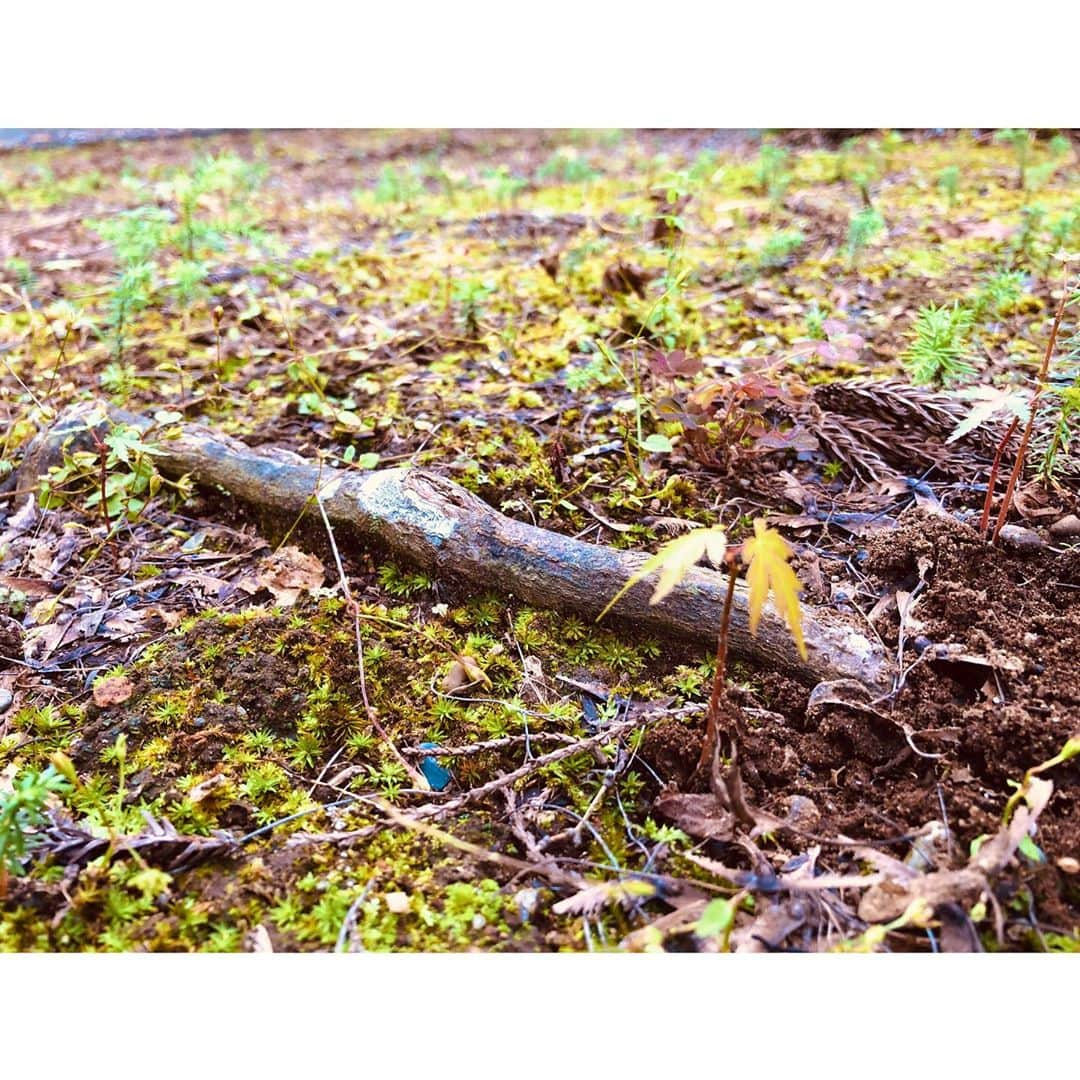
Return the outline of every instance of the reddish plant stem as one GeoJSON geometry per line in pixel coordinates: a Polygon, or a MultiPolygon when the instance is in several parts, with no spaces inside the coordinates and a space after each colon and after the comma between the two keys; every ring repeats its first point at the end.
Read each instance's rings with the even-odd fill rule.
{"type": "Polygon", "coordinates": [[[728,582],[718,637],[715,667],[712,689],[707,714],[707,726],[706,737],[697,768],[703,768],[710,763],[718,737],[718,727],[720,703],[725,684],[730,618],[733,604],[735,580],[738,567],[737,558],[731,557],[729,552],[729,565],[728,582]]]}
{"type": "Polygon", "coordinates": [[[1019,417],[1014,417],[1008,429],[998,445],[989,476],[987,490],[979,526],[980,537],[985,538],[988,527],[992,504],[1001,461],[1006,447],[1017,429],[1019,422],[1019,417]]]}
{"type": "Polygon", "coordinates": [[[91,432],[98,453],[99,465],[99,496],[102,515],[106,529],[107,537],[111,531],[111,521],[107,505],[108,451],[105,444],[95,430],[91,432]]]}
{"type": "Polygon", "coordinates": [[[1037,377],[1037,384],[1031,401],[1030,412],[1021,440],[996,523],[991,543],[996,543],[1010,509],[1015,489],[1023,470],[1037,412],[1039,400],[1044,390],[1049,369],[1050,362],[1069,295],[1068,284],[1066,280],[1054,320],[1044,356],[1037,377]]]}

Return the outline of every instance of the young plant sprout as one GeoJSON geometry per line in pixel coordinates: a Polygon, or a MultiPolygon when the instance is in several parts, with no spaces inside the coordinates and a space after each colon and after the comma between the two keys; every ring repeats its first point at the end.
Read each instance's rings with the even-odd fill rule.
{"type": "MultiPolygon", "coordinates": [[[[771,594],[775,607],[784,617],[801,657],[807,659],[798,595],[802,587],[790,565],[791,549],[777,531],[768,527],[763,518],[754,520],[754,535],[740,545],[729,545],[726,534],[718,528],[698,528],[665,544],[637,570],[597,617],[597,622],[636,584],[658,570],[660,576],[650,602],[653,606],[666,598],[699,560],[707,556],[713,566],[727,568],[728,580],[718,633],[715,670],[707,715],[707,730],[698,769],[711,760],[718,739],[720,708],[725,686],[727,652],[735,582],[740,564],[745,568],[749,593],[747,602],[750,633],[756,636],[765,602],[771,594]]],[[[737,813],[740,800],[732,800],[737,813]]]]}

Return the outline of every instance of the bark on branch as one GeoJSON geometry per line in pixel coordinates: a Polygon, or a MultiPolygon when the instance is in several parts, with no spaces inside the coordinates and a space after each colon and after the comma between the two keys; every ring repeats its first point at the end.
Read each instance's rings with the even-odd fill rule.
{"type": "MultiPolygon", "coordinates": [[[[285,515],[318,514],[313,498],[317,489],[331,523],[360,542],[375,545],[450,582],[503,592],[530,604],[595,617],[648,556],[587,543],[508,518],[450,480],[425,469],[392,468],[364,474],[318,466],[289,451],[253,449],[236,440],[192,423],[149,435],[158,452],[154,461],[164,476],[190,475],[198,485],[220,488],[242,502],[285,515]]],[[[781,618],[767,608],[755,639],[749,634],[746,591],[740,586],[734,601],[730,638],[730,652],[808,683],[852,677],[881,693],[891,688],[895,667],[882,648],[839,612],[803,606],[803,626],[810,659],[802,661],[781,618]]],[[[726,586],[724,574],[698,567],[662,604],[650,606],[651,580],[634,586],[612,612],[651,634],[672,635],[709,645],[715,642],[726,586]]],[[[123,422],[147,431],[154,426],[150,419],[97,404],[72,406],[29,446],[19,471],[19,489],[31,489],[68,448],[92,447],[89,430],[123,422]]]]}

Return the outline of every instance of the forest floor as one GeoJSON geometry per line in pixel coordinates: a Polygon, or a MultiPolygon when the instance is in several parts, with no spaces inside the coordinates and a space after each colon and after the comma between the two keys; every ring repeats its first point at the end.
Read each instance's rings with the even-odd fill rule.
{"type": "Polygon", "coordinates": [[[0,948],[10,950],[717,950],[1080,950],[1080,641],[1080,360],[1074,264],[1055,255],[1080,248],[1076,151],[1064,135],[829,133],[416,131],[229,133],[0,152],[0,948]],[[714,662],[700,647],[462,587],[336,535],[317,508],[291,521],[155,469],[155,444],[193,421],[254,447],[290,450],[332,471],[416,465],[440,472],[508,516],[609,547],[650,551],[695,525],[719,525],[738,543],[763,515],[790,543],[805,610],[830,609],[884,647],[897,665],[891,691],[799,682],[743,655],[729,665],[728,708],[741,714],[740,775],[759,827],[737,827],[698,768],[714,662]],[[30,483],[18,470],[26,448],[69,405],[91,399],[155,418],[149,435],[122,425],[30,483]],[[1036,408],[1028,460],[995,545],[978,528],[996,447],[1006,445],[989,521],[993,530],[1061,301],[1057,347],[1036,408]]]}

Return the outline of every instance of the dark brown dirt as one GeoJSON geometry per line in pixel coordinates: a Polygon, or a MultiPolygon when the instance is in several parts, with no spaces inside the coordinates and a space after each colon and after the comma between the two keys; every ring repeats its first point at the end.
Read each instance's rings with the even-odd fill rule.
{"type": "MultiPolygon", "coordinates": [[[[878,534],[868,544],[864,568],[880,593],[917,587],[921,559],[927,581],[910,615],[917,623],[907,629],[903,664],[908,673],[899,694],[872,707],[832,705],[811,716],[785,681],[774,675],[759,686],[768,705],[782,708],[788,716],[752,721],[744,750],[744,778],[751,803],[783,816],[793,795],[808,798],[822,817],[816,833],[898,842],[930,821],[945,818],[961,861],[975,837],[998,829],[1005,801],[1026,770],[1055,755],[1080,728],[1080,553],[1076,549],[1019,555],[986,545],[971,527],[950,518],[915,510],[904,515],[896,529],[878,534]],[[934,660],[947,647],[988,663],[934,660]],[[915,754],[904,733],[905,724],[922,755],[915,754]]],[[[1075,760],[1048,771],[1056,790],[1035,837],[1048,863],[1031,871],[1029,885],[1050,922],[1067,929],[1080,919],[1080,883],[1067,870],[1080,852],[1080,767],[1075,760]]],[[[663,776],[685,783],[695,765],[701,732],[686,724],[657,725],[642,751],[663,776]]],[[[894,610],[890,623],[876,625],[888,647],[898,649],[899,621],[894,610]]]]}

